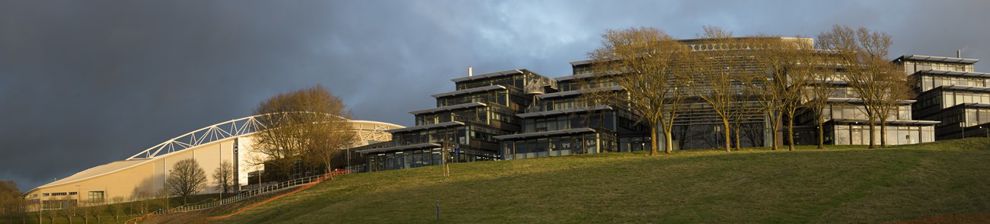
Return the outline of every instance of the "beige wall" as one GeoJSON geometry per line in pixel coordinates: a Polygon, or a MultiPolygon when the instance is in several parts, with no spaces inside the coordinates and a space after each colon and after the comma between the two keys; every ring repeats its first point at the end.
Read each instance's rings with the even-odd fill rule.
{"type": "Polygon", "coordinates": [[[194,159],[204,171],[207,177],[207,182],[200,193],[218,193],[213,175],[214,171],[218,168],[221,161],[233,162],[234,158],[233,147],[236,142],[241,141],[236,137],[206,144],[143,161],[111,171],[106,172],[101,175],[96,175],[62,184],[51,184],[42,186],[32,191],[27,194],[28,199],[55,200],[63,199],[78,200],[80,204],[90,202],[89,191],[103,191],[105,202],[112,202],[117,198],[124,201],[130,201],[151,198],[160,193],[164,187],[165,178],[170,170],[177,162],[187,159],[194,159]],[[59,196],[44,196],[45,193],[60,193],[63,192],[76,192],[75,195],[59,196]]]}
{"type": "MultiPolygon", "coordinates": [[[[171,153],[161,152],[160,156],[149,159],[126,160],[115,162],[92,168],[69,177],[36,188],[26,194],[27,200],[78,200],[80,204],[89,202],[89,191],[103,191],[105,203],[114,202],[115,197],[125,201],[142,200],[159,196],[164,188],[165,179],[169,171],[178,162],[185,159],[194,159],[204,171],[208,181],[200,193],[218,193],[213,174],[223,160],[229,162],[236,168],[236,182],[240,185],[248,185],[248,173],[263,169],[259,162],[264,160],[265,156],[254,150],[254,134],[250,134],[216,141],[171,153]],[[75,192],[75,195],[57,196],[44,196],[45,193],[64,193],[75,192]]],[[[391,135],[384,130],[403,127],[398,125],[369,121],[354,121],[360,139],[356,146],[391,140],[391,135]]],[[[29,209],[37,209],[37,205],[29,209]]]]}

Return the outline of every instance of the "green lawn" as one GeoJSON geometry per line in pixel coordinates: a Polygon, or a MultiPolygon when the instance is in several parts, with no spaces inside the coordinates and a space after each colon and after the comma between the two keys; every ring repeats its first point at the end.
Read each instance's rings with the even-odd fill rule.
{"type": "Polygon", "coordinates": [[[439,167],[432,167],[348,175],[222,221],[229,223],[435,223],[435,204],[438,199],[441,207],[441,223],[590,223],[613,222],[794,223],[877,222],[907,220],[942,214],[990,213],[990,139],[969,139],[928,144],[869,150],[861,147],[835,147],[825,151],[803,146],[794,152],[755,149],[729,153],[716,151],[686,151],[665,156],[652,157],[639,153],[614,153],[602,155],[468,163],[451,165],[451,178],[443,179],[439,167]]]}

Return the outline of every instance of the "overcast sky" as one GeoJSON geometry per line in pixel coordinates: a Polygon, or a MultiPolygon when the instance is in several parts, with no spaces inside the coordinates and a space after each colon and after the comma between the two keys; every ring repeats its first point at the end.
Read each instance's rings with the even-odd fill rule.
{"type": "MultiPolygon", "coordinates": [[[[585,59],[587,53],[600,45],[600,35],[604,30],[643,26],[657,27],[678,38],[697,37],[703,25],[721,26],[739,35],[768,34],[814,36],[835,24],[868,27],[894,36],[892,55],[915,54],[951,56],[961,47],[964,56],[990,60],[990,2],[984,1],[648,1],[251,1],[240,0],[218,1],[187,0],[151,1],[0,0],[0,156],[0,179],[14,179],[23,191],[90,167],[125,158],[145,148],[188,131],[226,120],[247,116],[258,103],[270,95],[320,84],[344,99],[356,118],[410,125],[414,119],[408,112],[435,106],[430,94],[453,90],[451,78],[465,76],[466,66],[474,66],[476,74],[522,67],[553,78],[571,73],[568,62],[585,59]]],[[[990,62],[977,64],[977,71],[990,72],[990,62]]]]}

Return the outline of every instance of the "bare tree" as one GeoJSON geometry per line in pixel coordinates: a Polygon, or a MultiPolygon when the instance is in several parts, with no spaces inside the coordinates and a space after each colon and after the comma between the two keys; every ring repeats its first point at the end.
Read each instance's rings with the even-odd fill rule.
{"type": "Polygon", "coordinates": [[[777,150],[779,146],[778,141],[780,137],[778,132],[780,128],[783,105],[783,97],[781,94],[787,86],[786,81],[786,73],[778,72],[779,68],[773,68],[778,65],[784,65],[783,58],[773,53],[759,52],[761,50],[776,45],[767,40],[773,38],[756,38],[745,40],[744,43],[749,49],[759,53],[754,53],[754,58],[758,68],[767,68],[767,71],[759,70],[742,70],[739,77],[745,87],[746,95],[754,97],[759,104],[761,111],[766,115],[767,121],[770,125],[771,139],[771,150],[777,150]]]}
{"type": "Polygon", "coordinates": [[[782,45],[768,49],[768,50],[786,58],[779,61],[785,64],[776,68],[781,70],[775,72],[782,72],[786,78],[784,87],[780,88],[781,92],[782,111],[787,119],[787,126],[788,150],[793,152],[795,144],[794,136],[795,136],[794,123],[798,111],[804,106],[803,101],[806,89],[809,84],[814,78],[813,74],[813,46],[809,43],[797,42],[781,42],[782,45]]]}
{"type": "MultiPolygon", "coordinates": [[[[836,72],[834,72],[835,62],[828,60],[827,56],[824,57],[819,54],[812,55],[813,64],[809,65],[813,69],[809,75],[809,81],[803,95],[805,97],[804,102],[804,107],[809,109],[815,117],[817,132],[817,149],[825,149],[824,140],[824,125],[826,118],[824,115],[825,108],[829,105],[828,100],[832,95],[834,89],[833,84],[836,72]]],[[[819,46],[815,48],[822,48],[818,42],[819,46]]]]}
{"type": "Polygon", "coordinates": [[[659,132],[663,131],[665,142],[665,152],[669,154],[673,149],[672,132],[674,120],[677,116],[678,108],[687,94],[684,88],[690,86],[687,70],[689,61],[690,50],[687,46],[659,30],[654,28],[632,28],[623,30],[609,30],[603,36],[603,46],[590,53],[596,74],[607,74],[615,72],[621,73],[615,80],[628,94],[628,106],[631,111],[645,121],[649,122],[652,145],[650,155],[658,155],[658,142],[659,132]]]}
{"type": "Polygon", "coordinates": [[[353,145],[357,138],[354,129],[348,121],[348,114],[342,101],[320,85],[312,88],[276,95],[262,102],[256,110],[256,114],[267,114],[262,118],[268,126],[258,132],[256,148],[268,158],[256,162],[272,164],[277,167],[281,174],[288,174],[292,166],[300,162],[311,165],[316,164],[323,165],[327,172],[332,170],[332,156],[353,145]]]}
{"type": "Polygon", "coordinates": [[[222,161],[218,167],[214,171],[212,176],[214,181],[216,185],[217,190],[223,195],[227,195],[229,190],[234,184],[233,167],[229,161],[222,161]]]}
{"type": "Polygon", "coordinates": [[[875,69],[878,82],[873,85],[879,85],[878,89],[886,90],[881,94],[876,95],[876,103],[871,104],[877,113],[877,119],[880,123],[881,147],[887,147],[887,123],[892,117],[897,118],[899,103],[901,99],[913,98],[911,95],[912,93],[906,77],[903,73],[903,69],[892,63],[885,61],[878,61],[875,69]]]}
{"type": "Polygon", "coordinates": [[[207,181],[205,173],[203,170],[194,159],[186,159],[177,162],[169,172],[165,185],[166,185],[166,190],[172,195],[177,196],[182,198],[184,204],[186,204],[188,197],[198,192],[203,188],[207,181]]]}
{"type": "Polygon", "coordinates": [[[21,216],[24,211],[23,207],[25,204],[24,199],[21,195],[20,191],[17,187],[15,182],[6,180],[2,180],[0,183],[0,218],[5,216],[13,218],[15,216],[21,216]]]}
{"type": "Polygon", "coordinates": [[[721,121],[724,142],[723,147],[726,152],[731,151],[732,129],[731,121],[736,111],[733,107],[739,96],[737,92],[737,80],[734,72],[745,66],[739,58],[738,52],[740,45],[736,42],[731,33],[718,27],[705,26],[702,45],[707,45],[706,50],[696,52],[700,64],[691,67],[698,69],[694,81],[695,87],[691,88],[697,97],[701,98],[712,110],[721,121]]]}
{"type": "MultiPolygon", "coordinates": [[[[886,59],[891,41],[890,35],[885,33],[872,31],[864,27],[855,30],[845,26],[835,25],[832,29],[819,35],[819,46],[832,52],[833,57],[843,66],[842,70],[843,78],[863,102],[862,110],[866,113],[870,132],[869,148],[875,148],[876,126],[882,115],[885,119],[891,109],[896,110],[896,98],[904,95],[891,91],[900,91],[895,89],[904,83],[903,78],[893,78],[889,73],[898,74],[893,66],[886,59]]],[[[882,136],[880,144],[885,145],[886,141],[882,136]]],[[[885,132],[885,128],[881,124],[881,132],[885,132]]]]}

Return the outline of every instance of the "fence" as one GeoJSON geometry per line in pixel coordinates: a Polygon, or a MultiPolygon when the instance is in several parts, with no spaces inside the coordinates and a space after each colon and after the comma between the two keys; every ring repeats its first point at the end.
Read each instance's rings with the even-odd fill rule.
{"type": "Polygon", "coordinates": [[[165,210],[158,210],[151,213],[157,215],[195,211],[213,208],[239,202],[260,196],[268,195],[297,187],[306,184],[323,180],[329,177],[343,175],[351,172],[348,170],[341,170],[339,171],[334,171],[330,173],[298,178],[291,180],[266,185],[260,184],[256,187],[252,189],[244,191],[234,196],[215,201],[199,204],[180,206],[165,210]]]}

